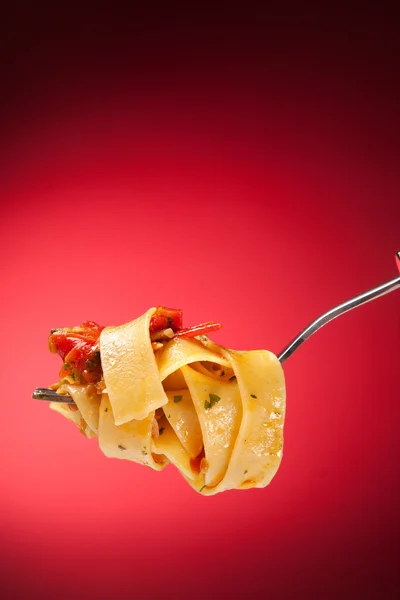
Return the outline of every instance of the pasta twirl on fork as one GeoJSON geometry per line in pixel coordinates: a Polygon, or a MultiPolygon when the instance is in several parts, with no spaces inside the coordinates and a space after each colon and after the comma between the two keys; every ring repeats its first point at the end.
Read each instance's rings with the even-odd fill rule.
{"type": "Polygon", "coordinates": [[[49,340],[50,350],[59,354],[64,361],[59,382],[52,387],[60,394],[69,394],[76,403],[51,402],[50,407],[75,423],[88,438],[97,437],[100,449],[107,457],[125,459],[160,470],[171,462],[196,491],[209,495],[227,490],[266,486],[277,472],[282,456],[285,409],[285,385],[282,367],[277,357],[267,350],[240,351],[230,350],[211,341],[207,334],[220,327],[219,323],[209,323],[186,329],[182,328],[181,311],[159,307],[152,308],[135,320],[120,326],[103,328],[89,321],[77,328],[52,330],[49,340]]]}

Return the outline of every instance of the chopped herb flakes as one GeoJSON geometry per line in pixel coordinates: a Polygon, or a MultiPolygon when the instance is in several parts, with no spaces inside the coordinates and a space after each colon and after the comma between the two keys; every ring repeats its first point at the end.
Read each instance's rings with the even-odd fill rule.
{"type": "Polygon", "coordinates": [[[108,407],[106,407],[104,412],[108,412],[108,407]]]}
{"type": "Polygon", "coordinates": [[[170,326],[173,322],[173,321],[172,317],[167,317],[167,321],[170,326]]]}
{"type": "Polygon", "coordinates": [[[182,395],[177,395],[175,396],[174,397],[174,403],[177,403],[181,401],[182,399],[182,395]]]}
{"type": "Polygon", "coordinates": [[[244,472],[244,474],[247,474],[248,470],[246,469],[244,472]]]}
{"type": "Polygon", "coordinates": [[[206,410],[210,409],[215,404],[221,400],[221,398],[217,395],[213,394],[209,394],[209,395],[210,400],[205,402],[204,406],[206,410]]]}
{"type": "Polygon", "coordinates": [[[232,381],[236,379],[236,376],[233,376],[229,378],[229,381],[232,381]]]}
{"type": "Polygon", "coordinates": [[[256,395],[252,394],[251,393],[251,397],[256,399],[258,397],[256,395]]]}
{"type": "Polygon", "coordinates": [[[63,367],[65,370],[69,370],[75,367],[75,361],[71,361],[69,362],[63,363],[63,367]]]}
{"type": "Polygon", "coordinates": [[[126,450],[126,447],[122,446],[123,445],[118,445],[118,448],[121,450],[126,450]]]}
{"type": "Polygon", "coordinates": [[[223,377],[225,375],[225,371],[222,371],[220,376],[223,377]]]}
{"type": "Polygon", "coordinates": [[[95,370],[99,365],[100,361],[100,353],[101,352],[97,351],[92,354],[92,356],[85,361],[86,366],[89,372],[91,372],[95,370]]]}
{"type": "Polygon", "coordinates": [[[146,450],[147,449],[144,449],[141,451],[142,455],[147,455],[148,454],[146,450]]]}
{"type": "Polygon", "coordinates": [[[201,494],[202,490],[206,487],[206,484],[202,486],[199,491],[201,494]]]}
{"type": "Polygon", "coordinates": [[[165,427],[161,427],[159,430],[159,435],[162,435],[165,430],[165,427]]]}

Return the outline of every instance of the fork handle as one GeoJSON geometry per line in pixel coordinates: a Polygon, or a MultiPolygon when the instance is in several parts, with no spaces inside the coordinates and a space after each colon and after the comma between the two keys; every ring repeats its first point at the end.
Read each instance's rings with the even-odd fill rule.
{"type": "MultiPolygon", "coordinates": [[[[288,359],[299,347],[317,331],[330,321],[343,314],[355,308],[400,288],[400,277],[397,277],[349,300],[331,309],[316,319],[310,324],[295,338],[286,346],[278,356],[281,363],[288,359]]],[[[398,269],[400,273],[400,250],[395,256],[398,269]]]]}

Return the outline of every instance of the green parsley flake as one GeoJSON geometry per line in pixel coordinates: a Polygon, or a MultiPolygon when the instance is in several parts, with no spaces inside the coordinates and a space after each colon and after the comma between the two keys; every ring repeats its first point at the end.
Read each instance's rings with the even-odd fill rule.
{"type": "Polygon", "coordinates": [[[233,376],[229,378],[229,381],[232,381],[236,379],[236,376],[233,376]]]}
{"type": "Polygon", "coordinates": [[[210,409],[215,404],[221,400],[221,398],[217,395],[213,394],[209,394],[209,395],[210,400],[205,402],[204,406],[206,410],[210,409]]]}
{"type": "Polygon", "coordinates": [[[121,450],[126,450],[126,447],[122,446],[123,445],[118,445],[118,448],[121,450]]]}
{"type": "Polygon", "coordinates": [[[252,394],[251,393],[251,397],[256,399],[258,397],[256,395],[252,394]]]}
{"type": "Polygon", "coordinates": [[[206,484],[204,484],[199,491],[201,494],[202,490],[206,487],[206,484]]]}
{"type": "Polygon", "coordinates": [[[146,450],[147,449],[144,449],[141,451],[142,455],[147,455],[148,454],[146,450]]]}
{"type": "Polygon", "coordinates": [[[212,405],[220,401],[221,398],[217,395],[213,394],[209,394],[210,400],[210,401],[212,405]]]}
{"type": "Polygon", "coordinates": [[[165,427],[161,427],[159,430],[159,435],[162,435],[165,430],[165,427]]]}
{"type": "Polygon", "coordinates": [[[244,474],[247,474],[248,470],[246,469],[244,472],[244,474]]]}
{"type": "Polygon", "coordinates": [[[173,321],[172,317],[167,317],[167,321],[170,326],[173,322],[173,321]]]}
{"type": "Polygon", "coordinates": [[[108,412],[108,407],[106,407],[104,412],[108,412]]]}
{"type": "Polygon", "coordinates": [[[175,396],[174,397],[174,403],[177,403],[181,401],[183,396],[181,395],[177,395],[175,396]]]}

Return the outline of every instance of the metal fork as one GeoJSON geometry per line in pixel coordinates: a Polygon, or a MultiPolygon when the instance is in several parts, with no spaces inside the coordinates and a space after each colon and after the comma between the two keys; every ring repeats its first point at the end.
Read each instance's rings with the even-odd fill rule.
{"type": "MultiPolygon", "coordinates": [[[[341,315],[355,308],[387,294],[395,290],[400,288],[400,276],[352,298],[326,312],[320,316],[311,323],[279,353],[278,358],[281,363],[285,362],[298,348],[316,332],[329,322],[341,315]]],[[[73,404],[73,399],[68,395],[63,395],[57,394],[54,390],[46,388],[37,388],[33,393],[32,397],[35,399],[73,404]]],[[[400,251],[398,251],[395,256],[397,267],[400,273],[400,251]]]]}

